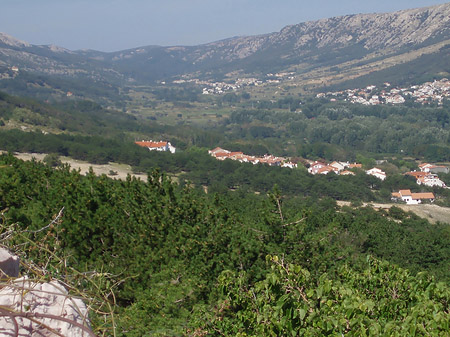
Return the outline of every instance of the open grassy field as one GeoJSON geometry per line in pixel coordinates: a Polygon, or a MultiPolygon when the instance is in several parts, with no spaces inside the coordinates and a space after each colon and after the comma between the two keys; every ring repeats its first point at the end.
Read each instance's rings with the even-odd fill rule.
{"type": "MultiPolygon", "coordinates": [[[[389,209],[393,206],[399,207],[406,212],[412,212],[421,217],[427,219],[431,223],[441,222],[450,224],[450,208],[442,207],[433,204],[429,204],[409,205],[398,203],[391,203],[387,204],[371,203],[370,205],[375,209],[389,209]]],[[[350,202],[342,201],[337,201],[339,206],[349,206],[352,204],[350,202]]],[[[364,204],[365,207],[369,204],[364,204]]]]}
{"type": "MultiPolygon", "coordinates": [[[[147,174],[136,174],[132,172],[131,166],[122,164],[114,163],[110,163],[103,165],[92,164],[84,161],[77,160],[67,157],[60,156],[61,163],[69,164],[72,169],[79,170],[81,174],[87,173],[91,167],[96,174],[99,175],[105,174],[114,179],[120,179],[125,180],[128,174],[135,177],[145,181],[147,180],[147,174]]],[[[36,153],[15,153],[16,157],[23,160],[31,160],[34,158],[39,161],[41,161],[45,158],[46,154],[36,153]]]]}

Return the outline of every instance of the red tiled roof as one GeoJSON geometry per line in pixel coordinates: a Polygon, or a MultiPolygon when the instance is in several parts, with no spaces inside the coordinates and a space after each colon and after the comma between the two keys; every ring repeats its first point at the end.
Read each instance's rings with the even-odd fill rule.
{"type": "Polygon", "coordinates": [[[217,158],[220,157],[220,158],[225,157],[230,157],[231,155],[230,153],[224,152],[217,152],[219,153],[214,153],[213,156],[217,158]]]}
{"type": "Polygon", "coordinates": [[[408,189],[406,190],[400,190],[399,193],[403,196],[410,196],[412,194],[410,190],[408,189]]]}
{"type": "Polygon", "coordinates": [[[345,170],[341,172],[340,175],[355,175],[355,173],[351,171],[345,170]]]}
{"type": "Polygon", "coordinates": [[[422,193],[412,193],[412,199],[416,199],[414,200],[421,199],[435,199],[435,197],[433,193],[431,192],[426,192],[422,193]]]}
{"type": "Polygon", "coordinates": [[[428,175],[428,173],[420,171],[417,171],[413,172],[408,172],[404,174],[408,175],[413,176],[418,179],[419,178],[423,177],[427,175],[428,175]]]}
{"type": "Polygon", "coordinates": [[[225,150],[219,147],[218,147],[214,148],[215,149],[209,151],[210,154],[214,154],[220,152],[224,152],[229,153],[229,151],[227,150],[225,150]]]}
{"type": "Polygon", "coordinates": [[[163,147],[167,145],[167,142],[162,141],[158,142],[148,141],[136,141],[135,143],[140,146],[150,148],[156,148],[163,147]]]}

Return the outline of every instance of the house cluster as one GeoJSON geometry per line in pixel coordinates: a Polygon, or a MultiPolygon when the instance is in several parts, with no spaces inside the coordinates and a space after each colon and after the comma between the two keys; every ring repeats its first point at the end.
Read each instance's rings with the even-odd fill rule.
{"type": "Polygon", "coordinates": [[[212,82],[199,79],[196,78],[192,79],[177,79],[171,83],[178,84],[192,83],[197,85],[202,86],[202,94],[206,95],[211,94],[222,94],[229,91],[235,91],[241,88],[248,86],[257,86],[263,84],[263,81],[259,80],[255,78],[239,78],[232,83],[220,82],[212,82]]]}
{"type": "Polygon", "coordinates": [[[416,171],[408,172],[406,174],[414,177],[419,185],[423,185],[431,187],[435,186],[445,188],[446,186],[444,182],[440,180],[437,174],[440,173],[449,173],[449,168],[445,166],[441,166],[427,163],[424,163],[419,166],[420,171],[416,171]]]}
{"type": "Polygon", "coordinates": [[[287,79],[291,80],[294,79],[294,72],[282,72],[280,73],[270,73],[266,74],[266,78],[263,80],[255,78],[238,78],[231,82],[213,82],[202,80],[195,78],[191,79],[185,78],[178,79],[171,82],[174,84],[179,84],[192,83],[197,85],[202,86],[202,92],[204,95],[215,94],[222,94],[229,91],[235,91],[239,89],[243,88],[247,86],[257,86],[262,85],[266,83],[282,83],[280,82],[287,79]]]}
{"type": "MultiPolygon", "coordinates": [[[[417,184],[431,187],[435,186],[445,188],[446,186],[444,182],[440,180],[437,174],[440,173],[449,173],[449,167],[431,164],[427,163],[419,164],[420,171],[414,171],[405,173],[417,179],[417,184]]],[[[399,190],[401,191],[392,193],[392,200],[397,201],[402,201],[408,204],[419,204],[424,201],[428,201],[433,202],[435,198],[434,194],[430,192],[422,193],[413,193],[409,190],[399,190]]]]}
{"type": "Polygon", "coordinates": [[[355,173],[348,170],[354,168],[362,168],[362,164],[351,164],[347,162],[339,162],[335,161],[330,164],[325,163],[320,161],[312,161],[307,163],[309,164],[308,172],[313,175],[318,174],[327,174],[331,172],[340,175],[354,175],[355,173]]]}
{"type": "MultiPolygon", "coordinates": [[[[362,164],[345,162],[339,162],[335,161],[330,164],[328,164],[319,161],[309,162],[308,172],[314,175],[317,174],[327,174],[331,172],[340,175],[356,175],[351,169],[356,168],[362,169],[362,164]]],[[[374,176],[381,180],[386,180],[386,173],[378,168],[373,168],[366,171],[366,174],[374,176]]]]}
{"type": "Polygon", "coordinates": [[[139,145],[139,146],[147,148],[151,151],[164,151],[162,152],[168,151],[172,153],[176,153],[176,147],[172,146],[170,142],[166,141],[153,141],[151,140],[147,141],[143,140],[141,141],[135,141],[135,144],[139,145]]]}
{"type": "Polygon", "coordinates": [[[435,200],[435,196],[432,192],[418,193],[413,193],[408,189],[406,190],[399,190],[399,192],[393,192],[392,195],[392,200],[395,201],[402,201],[407,203],[408,204],[419,204],[425,201],[433,202],[435,200]]]}
{"type": "Polygon", "coordinates": [[[367,105],[392,104],[401,104],[405,102],[407,98],[411,98],[414,102],[425,104],[435,102],[442,106],[444,99],[450,99],[450,80],[444,78],[441,80],[436,80],[433,82],[427,82],[420,85],[415,85],[408,88],[391,88],[391,84],[387,82],[383,84],[383,88],[378,88],[374,85],[370,85],[363,89],[359,88],[355,89],[348,89],[343,91],[322,93],[316,95],[317,98],[327,98],[331,101],[345,101],[367,105]]]}
{"type": "Polygon", "coordinates": [[[241,152],[234,152],[218,147],[208,151],[210,155],[219,160],[223,160],[228,159],[235,160],[243,163],[246,162],[254,164],[266,164],[270,166],[278,166],[292,168],[296,168],[297,164],[289,161],[288,159],[281,157],[277,157],[270,155],[266,155],[262,157],[258,157],[245,154],[241,152]]]}

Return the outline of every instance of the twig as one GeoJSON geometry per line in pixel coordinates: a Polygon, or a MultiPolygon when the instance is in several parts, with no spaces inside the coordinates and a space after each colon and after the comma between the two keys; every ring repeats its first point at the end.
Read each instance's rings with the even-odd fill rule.
{"type": "Polygon", "coordinates": [[[286,227],[288,226],[297,224],[305,220],[307,218],[303,218],[299,220],[294,222],[282,225],[282,227],[286,227]]]}
{"type": "Polygon", "coordinates": [[[47,225],[38,230],[34,231],[25,230],[24,232],[37,233],[42,231],[48,228],[54,224],[58,221],[60,217],[62,217],[64,209],[64,207],[62,207],[58,214],[55,218],[54,220],[53,220],[47,225]]]}

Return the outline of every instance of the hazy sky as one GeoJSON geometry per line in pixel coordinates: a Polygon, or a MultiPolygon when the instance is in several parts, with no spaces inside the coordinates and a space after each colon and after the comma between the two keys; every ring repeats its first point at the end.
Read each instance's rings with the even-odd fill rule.
{"type": "Polygon", "coordinates": [[[254,0],[0,0],[0,31],[33,44],[53,44],[73,50],[86,48],[104,51],[114,51],[148,45],[192,45],[215,41],[233,36],[261,34],[278,31],[286,25],[335,16],[363,13],[388,12],[404,9],[429,6],[449,2],[433,0],[254,0]]]}

